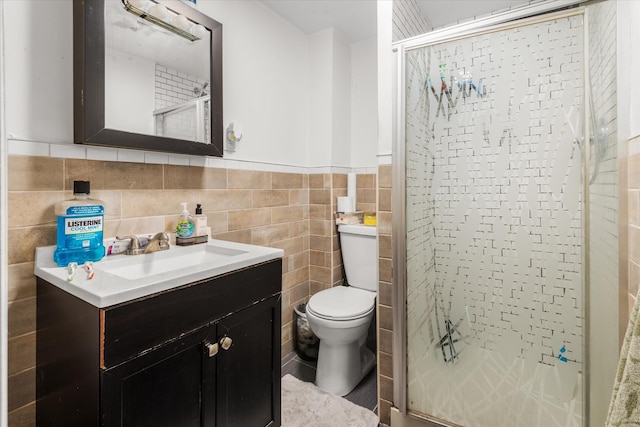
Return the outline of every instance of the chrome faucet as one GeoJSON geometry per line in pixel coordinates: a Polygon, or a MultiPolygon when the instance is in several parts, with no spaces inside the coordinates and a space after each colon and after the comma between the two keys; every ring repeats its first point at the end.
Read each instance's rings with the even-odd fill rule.
{"type": "Polygon", "coordinates": [[[128,255],[136,255],[150,253],[169,249],[170,247],[168,235],[164,232],[157,232],[150,240],[146,240],[141,243],[140,239],[134,235],[122,237],[116,236],[116,239],[121,240],[129,239],[130,243],[128,248],[125,253],[128,255]]]}
{"type": "Polygon", "coordinates": [[[144,249],[144,253],[150,253],[164,250],[168,250],[170,247],[169,240],[169,236],[164,232],[158,232],[153,236],[144,249]]]}

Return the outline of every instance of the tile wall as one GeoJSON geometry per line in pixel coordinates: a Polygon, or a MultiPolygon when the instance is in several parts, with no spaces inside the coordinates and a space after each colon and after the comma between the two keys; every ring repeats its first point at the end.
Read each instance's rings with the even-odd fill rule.
{"type": "Polygon", "coordinates": [[[392,259],[392,210],[391,206],[392,178],[392,165],[380,165],[378,169],[378,203],[377,222],[378,226],[379,280],[378,303],[377,309],[378,329],[378,350],[377,354],[378,362],[378,391],[379,395],[378,408],[380,422],[390,426],[390,412],[393,401],[393,352],[392,348],[393,326],[393,311],[392,300],[393,282],[392,259]]]}
{"type": "MultiPolygon", "coordinates": [[[[284,250],[282,288],[282,355],[293,350],[292,327],[293,306],[308,300],[316,292],[342,282],[342,268],[336,229],[333,219],[335,197],[346,194],[347,174],[323,174],[289,173],[153,164],[130,163],[28,156],[9,156],[9,287],[9,427],[35,426],[35,391],[36,293],[33,272],[35,246],[55,245],[55,222],[54,205],[57,201],[70,198],[74,179],[91,180],[91,196],[105,201],[105,236],[173,230],[178,219],[181,202],[188,201],[192,209],[201,202],[214,238],[280,248],[284,250]]],[[[375,211],[376,197],[376,174],[360,174],[357,180],[358,209],[375,211]]]]}

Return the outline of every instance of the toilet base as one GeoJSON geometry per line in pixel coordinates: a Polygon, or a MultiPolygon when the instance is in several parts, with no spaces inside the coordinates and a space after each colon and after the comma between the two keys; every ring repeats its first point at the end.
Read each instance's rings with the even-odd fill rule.
{"type": "Polygon", "coordinates": [[[375,356],[373,352],[364,345],[357,342],[346,344],[332,345],[325,340],[321,339],[319,351],[315,383],[320,389],[339,396],[344,396],[351,392],[371,369],[375,366],[375,356]]]}

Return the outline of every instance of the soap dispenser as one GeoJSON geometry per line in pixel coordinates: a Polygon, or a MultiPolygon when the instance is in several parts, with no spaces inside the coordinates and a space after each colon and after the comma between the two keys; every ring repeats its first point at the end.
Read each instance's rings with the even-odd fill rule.
{"type": "Polygon", "coordinates": [[[197,204],[195,211],[194,221],[195,225],[195,236],[201,236],[208,235],[207,224],[207,216],[202,214],[202,209],[201,204],[197,204]]]}
{"type": "Polygon", "coordinates": [[[177,224],[176,229],[176,236],[182,238],[190,237],[194,235],[195,227],[193,220],[188,211],[186,202],[181,203],[182,208],[181,217],[177,224]]]}

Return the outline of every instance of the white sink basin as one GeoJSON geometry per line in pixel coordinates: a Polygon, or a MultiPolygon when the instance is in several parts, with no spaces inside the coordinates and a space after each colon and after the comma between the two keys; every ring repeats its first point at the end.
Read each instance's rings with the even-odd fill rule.
{"type": "Polygon", "coordinates": [[[185,272],[205,266],[223,265],[233,261],[234,257],[248,254],[249,250],[239,250],[211,245],[194,245],[183,251],[176,252],[171,250],[135,256],[122,256],[116,261],[96,264],[95,270],[104,272],[124,280],[139,280],[158,275],[174,274],[176,272],[185,272]]]}
{"type": "Polygon", "coordinates": [[[72,281],[67,280],[69,275],[67,268],[57,266],[52,259],[55,246],[36,248],[35,275],[100,308],[106,307],[216,276],[253,265],[283,257],[284,250],[217,240],[212,240],[207,243],[188,246],[172,246],[169,250],[140,255],[112,255],[94,263],[93,269],[95,274],[93,279],[88,279],[86,272],[80,266],[76,272],[72,281]]]}

